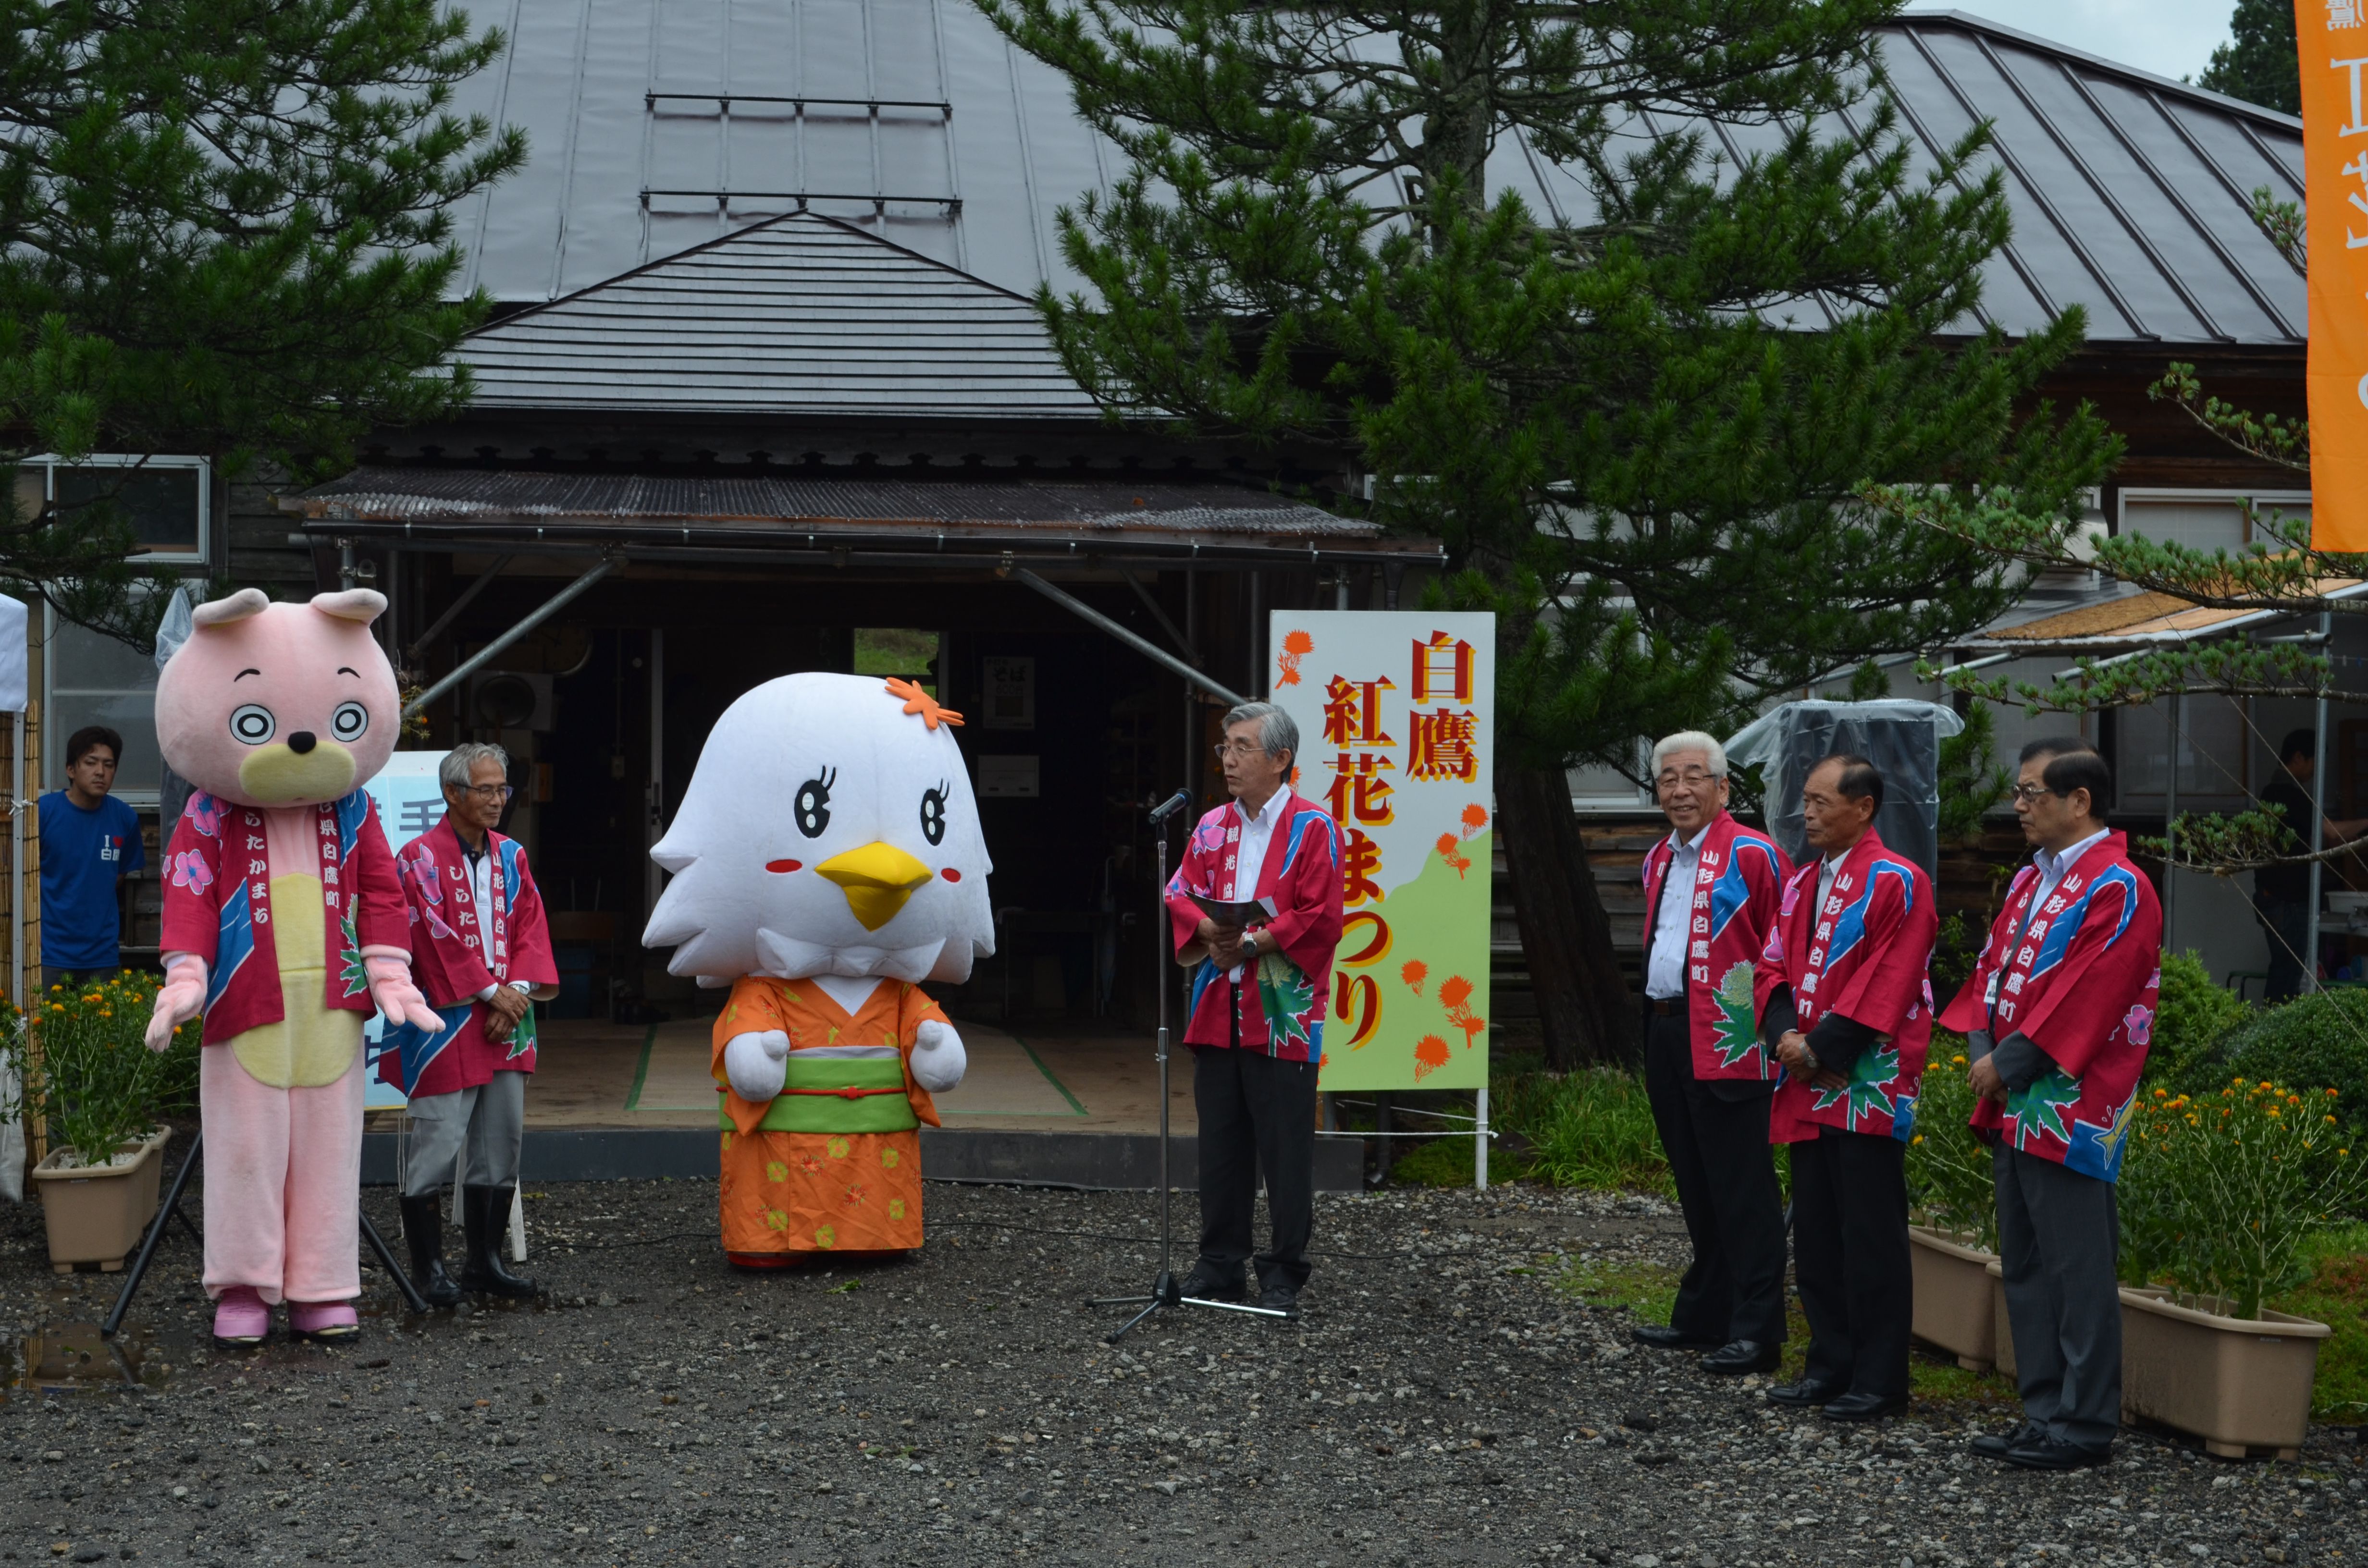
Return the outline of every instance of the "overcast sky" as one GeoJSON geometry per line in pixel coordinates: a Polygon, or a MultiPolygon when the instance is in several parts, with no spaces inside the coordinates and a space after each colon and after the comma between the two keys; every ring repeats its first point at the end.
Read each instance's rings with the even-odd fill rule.
{"type": "Polygon", "coordinates": [[[1959,9],[2104,58],[2175,78],[2200,74],[2214,48],[2226,40],[2233,0],[1967,0],[1955,5],[1913,0],[1910,9],[1959,9]]]}

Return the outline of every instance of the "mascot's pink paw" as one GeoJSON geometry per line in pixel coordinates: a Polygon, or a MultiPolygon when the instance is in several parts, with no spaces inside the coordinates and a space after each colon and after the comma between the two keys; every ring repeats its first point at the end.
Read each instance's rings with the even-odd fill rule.
{"type": "Polygon", "coordinates": [[[249,1346],[262,1343],[268,1334],[271,1320],[269,1310],[253,1287],[239,1286],[226,1289],[219,1299],[211,1335],[218,1344],[233,1346],[249,1346]]]}
{"type": "Polygon", "coordinates": [[[353,1336],[359,1333],[358,1316],[350,1301],[326,1302],[290,1302],[290,1328],[293,1335],[316,1339],[339,1339],[353,1336]]]}

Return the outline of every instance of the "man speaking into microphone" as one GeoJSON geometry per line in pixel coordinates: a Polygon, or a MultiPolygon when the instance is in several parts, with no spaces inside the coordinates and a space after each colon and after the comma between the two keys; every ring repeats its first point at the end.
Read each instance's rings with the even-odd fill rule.
{"type": "Polygon", "coordinates": [[[1299,740],[1294,722],[1280,707],[1257,701],[1228,711],[1217,753],[1232,801],[1200,820],[1166,892],[1177,962],[1195,969],[1184,1042],[1193,1052],[1202,1226],[1198,1260],[1180,1289],[1185,1297],[1235,1301],[1243,1297],[1243,1264],[1251,1257],[1253,1210],[1259,1172],[1266,1176],[1271,1230],[1269,1248],[1256,1256],[1260,1307],[1292,1316],[1310,1271],[1305,1256],[1313,1227],[1314,1142],[1323,1021],[1343,917],[1338,832],[1327,813],[1289,789],[1299,740]]]}

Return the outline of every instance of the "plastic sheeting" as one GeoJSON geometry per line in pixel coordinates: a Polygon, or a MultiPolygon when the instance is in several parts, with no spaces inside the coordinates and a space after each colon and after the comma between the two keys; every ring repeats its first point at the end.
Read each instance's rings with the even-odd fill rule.
{"type": "Polygon", "coordinates": [[[1826,756],[1854,753],[1868,757],[1884,778],[1884,801],[1874,826],[1888,847],[1920,863],[1930,875],[1937,872],[1938,742],[1963,731],[1964,720],[1949,708],[1920,700],[1894,699],[1862,702],[1803,700],[1787,703],[1762,716],[1725,743],[1731,767],[1761,765],[1768,832],[1797,864],[1807,855],[1801,800],[1807,775],[1826,756]]]}

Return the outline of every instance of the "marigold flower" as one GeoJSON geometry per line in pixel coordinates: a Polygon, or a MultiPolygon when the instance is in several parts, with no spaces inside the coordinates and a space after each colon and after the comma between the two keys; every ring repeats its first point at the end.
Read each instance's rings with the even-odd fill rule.
{"type": "Polygon", "coordinates": [[[1961,1052],[1952,1057],[1952,1064],[1962,1066],[1967,1064],[1967,1057],[1961,1052]]]}

